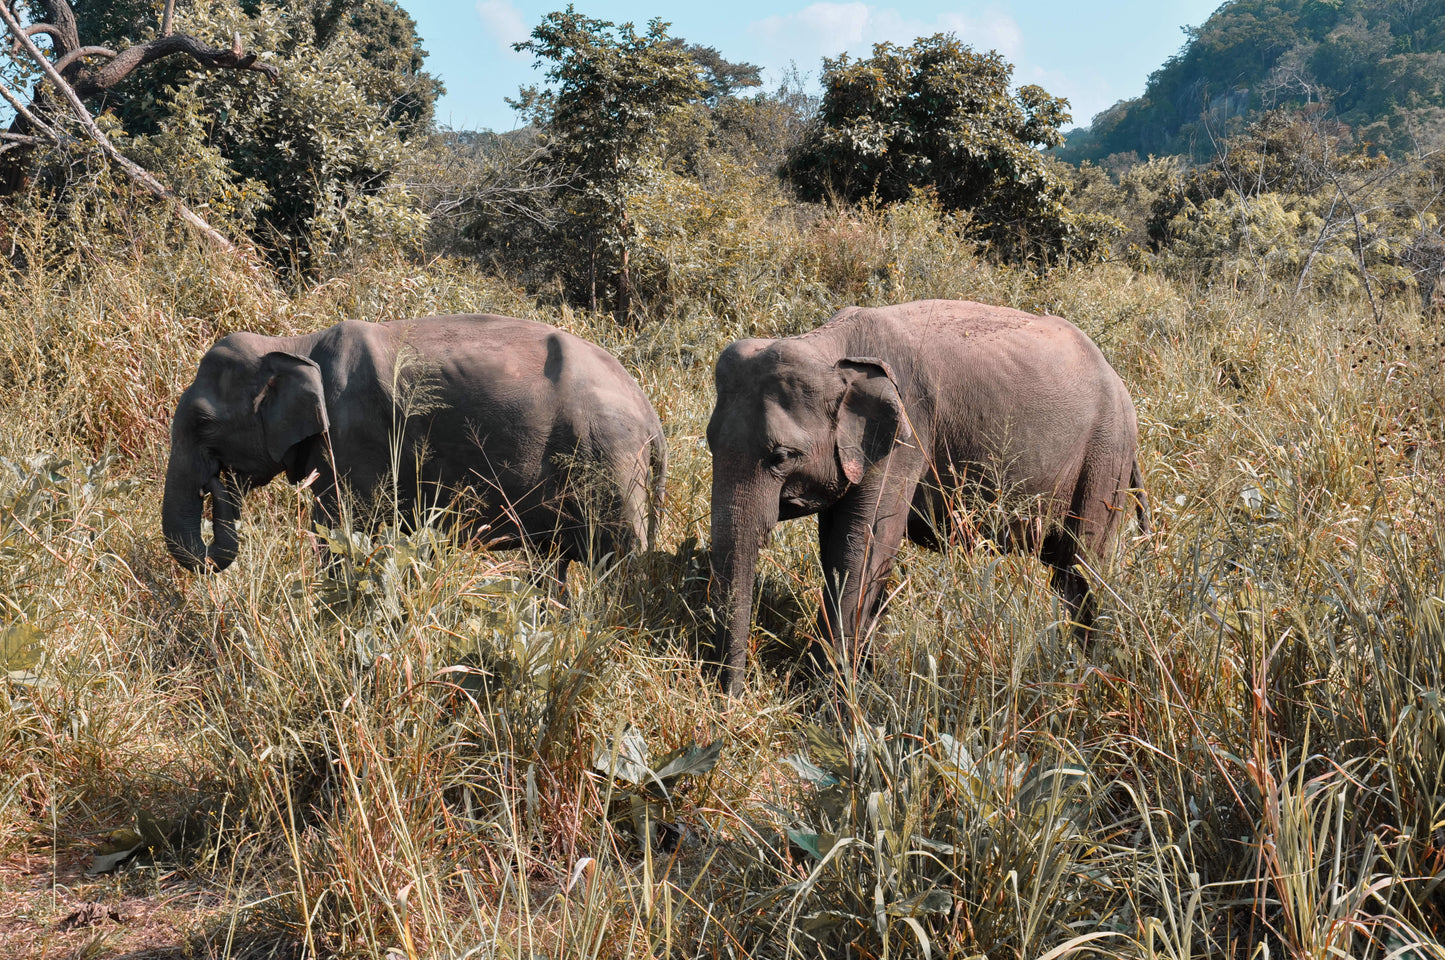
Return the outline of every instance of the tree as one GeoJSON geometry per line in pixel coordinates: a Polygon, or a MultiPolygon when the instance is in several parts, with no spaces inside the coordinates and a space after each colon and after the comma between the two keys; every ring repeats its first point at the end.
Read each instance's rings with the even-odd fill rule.
{"type": "MultiPolygon", "coordinates": [[[[154,4],[129,0],[91,0],[72,15],[64,0],[44,0],[35,4],[68,23],[67,35],[92,57],[108,58],[105,66],[76,74],[75,91],[84,100],[103,101],[109,137],[129,162],[162,173],[178,197],[234,232],[248,233],[281,263],[308,273],[360,243],[420,237],[425,217],[393,177],[417,134],[427,132],[440,85],[421,69],[424,58],[411,18],[391,0],[305,0],[280,7],[234,0],[188,5],[154,23],[154,4]],[[185,58],[151,55],[171,48],[172,19],[188,41],[185,58]],[[199,38],[223,38],[227,47],[207,48],[199,38]],[[246,48],[267,51],[264,61],[239,51],[246,48]],[[239,70],[263,71],[267,81],[239,70]]],[[[44,156],[27,158],[23,172],[65,190],[64,159],[48,174],[44,156]]],[[[40,86],[33,102],[40,117],[54,115],[40,86]]]]}
{"type": "Polygon", "coordinates": [[[904,48],[888,43],[875,44],[871,58],[852,60],[846,55],[824,59],[823,98],[813,129],[788,159],[783,172],[806,199],[837,198],[852,202],[871,197],[886,203],[904,199],[921,189],[934,190],[945,209],[971,211],[978,234],[1009,254],[1023,254],[1038,245],[1058,251],[1080,233],[1063,204],[1065,186],[1050,171],[1038,149],[1060,144],[1059,125],[1068,121],[1067,102],[1029,84],[1010,94],[1011,67],[997,52],[977,53],[950,34],[937,34],[904,48]]]}
{"type": "MultiPolygon", "coordinates": [[[[67,0],[35,0],[30,7],[34,16],[24,23],[11,0],[0,0],[0,18],[10,38],[10,62],[0,76],[0,95],[15,113],[9,129],[0,135],[0,157],[7,153],[0,168],[0,195],[12,194],[23,186],[27,167],[36,146],[46,143],[63,149],[70,141],[64,125],[71,123],[133,182],[157,198],[174,202],[175,194],[148,171],[123,156],[97,124],[84,103],[110,91],[140,68],[180,53],[207,69],[255,70],[275,81],[279,70],[242,51],[238,33],[229,49],[210,47],[193,36],[172,31],[175,0],[166,0],[158,33],[143,42],[124,46],[118,51],[102,45],[82,45],[76,14],[67,0]],[[36,82],[28,104],[7,83],[30,79],[36,82]],[[48,37],[49,56],[36,45],[35,37],[48,37]]],[[[231,243],[183,203],[176,204],[181,217],[222,248],[231,249],[231,243]]]]}
{"type": "Polygon", "coordinates": [[[706,92],[692,57],[667,37],[667,24],[657,18],[650,21],[646,33],[638,35],[630,22],[619,25],[579,15],[570,4],[565,11],[549,13],[532,32],[531,39],[514,45],[517,50],[535,54],[537,66],[550,61],[546,74],[551,88],[524,87],[511,105],[539,127],[549,163],[565,177],[572,192],[562,238],[585,250],[587,303],[595,310],[599,306],[598,284],[603,271],[614,274],[616,284],[615,312],[622,319],[630,318],[634,306],[629,263],[629,244],[633,230],[626,205],[630,191],[650,173],[649,161],[659,153],[666,119],[706,92]]]}
{"type": "Polygon", "coordinates": [[[1422,133],[1441,130],[1445,106],[1445,0],[1231,0],[1218,6],[1201,27],[1186,29],[1187,44],[1149,77],[1142,96],[1119,103],[1093,118],[1091,128],[1074,131],[1060,157],[1072,162],[1132,151],[1142,156],[1184,152],[1204,162],[1226,138],[1239,134],[1265,111],[1328,102],[1338,118],[1397,159],[1419,150],[1422,133]]]}
{"type": "Polygon", "coordinates": [[[734,62],[726,60],[716,48],[699,44],[684,44],[680,38],[673,42],[682,47],[683,51],[698,67],[704,87],[702,98],[709,107],[715,107],[722,101],[736,96],[739,90],[761,86],[760,67],[746,62],[734,62]]]}

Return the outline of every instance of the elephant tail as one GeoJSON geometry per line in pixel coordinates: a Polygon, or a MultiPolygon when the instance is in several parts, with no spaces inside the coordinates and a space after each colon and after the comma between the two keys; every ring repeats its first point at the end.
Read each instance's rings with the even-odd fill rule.
{"type": "Polygon", "coordinates": [[[1142,474],[1138,460],[1136,455],[1131,471],[1130,480],[1131,494],[1134,499],[1141,533],[1147,534],[1151,531],[1151,527],[1148,500],[1143,487],[1142,474]]]}
{"type": "Polygon", "coordinates": [[[658,541],[658,533],[665,497],[665,480],[667,464],[667,453],[666,444],[660,424],[655,430],[650,443],[650,465],[652,480],[648,501],[646,549],[656,549],[658,541]]]}

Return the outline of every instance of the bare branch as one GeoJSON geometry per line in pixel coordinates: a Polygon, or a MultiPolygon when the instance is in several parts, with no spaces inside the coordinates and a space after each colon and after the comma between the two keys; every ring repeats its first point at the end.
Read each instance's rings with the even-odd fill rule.
{"type": "Polygon", "coordinates": [[[41,34],[47,34],[53,37],[60,34],[60,28],[54,25],[47,23],[38,23],[25,28],[24,33],[28,36],[33,36],[41,34]]]}
{"type": "Polygon", "coordinates": [[[104,56],[108,58],[115,58],[118,54],[109,48],[97,46],[86,46],[73,51],[58,59],[54,63],[56,70],[62,73],[74,62],[89,56],[104,56]]]}
{"type": "Polygon", "coordinates": [[[173,31],[173,23],[175,0],[167,0],[163,11],[161,36],[170,36],[173,31]]]}
{"type": "Polygon", "coordinates": [[[4,84],[0,82],[0,96],[16,110],[17,115],[33,128],[40,131],[49,140],[58,144],[65,142],[68,138],[62,133],[49,125],[38,117],[4,84]]]}
{"type": "MultiPolygon", "coordinates": [[[[81,46],[78,35],[78,27],[74,12],[68,0],[37,0],[34,4],[43,22],[30,26],[31,32],[48,34],[52,39],[53,55],[61,58],[81,46]]],[[[14,3],[7,3],[7,9],[14,14],[14,3]]],[[[18,15],[12,18],[18,23],[18,15]]],[[[26,38],[30,37],[31,33],[26,33],[26,38]]],[[[17,27],[10,27],[14,32],[17,27]]]]}
{"type": "Polygon", "coordinates": [[[206,69],[227,69],[256,71],[265,74],[273,83],[279,79],[279,70],[275,66],[256,62],[256,53],[241,53],[236,47],[229,50],[207,46],[195,38],[184,34],[170,34],[126,49],[92,75],[77,79],[75,86],[79,96],[87,97],[110,89],[139,67],[177,53],[186,54],[206,69]]]}

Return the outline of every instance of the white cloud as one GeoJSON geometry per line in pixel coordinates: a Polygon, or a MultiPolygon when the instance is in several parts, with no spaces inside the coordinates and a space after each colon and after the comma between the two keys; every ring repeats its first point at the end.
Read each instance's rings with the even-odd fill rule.
{"type": "Polygon", "coordinates": [[[874,43],[885,42],[907,45],[919,38],[939,33],[953,33],[963,42],[979,50],[995,49],[1012,61],[1022,52],[1022,33],[1016,22],[1005,13],[992,11],[976,16],[957,13],[942,14],[930,21],[907,17],[892,8],[874,7],[862,2],[839,3],[817,2],[795,13],[772,16],[749,24],[748,30],[765,48],[774,62],[794,61],[804,71],[816,69],[820,58],[847,52],[854,56],[869,56],[874,43]]]}
{"type": "Polygon", "coordinates": [[[486,33],[505,54],[517,58],[525,58],[526,54],[516,52],[512,48],[513,43],[528,40],[530,32],[520,10],[505,0],[477,0],[476,9],[486,33]]]}

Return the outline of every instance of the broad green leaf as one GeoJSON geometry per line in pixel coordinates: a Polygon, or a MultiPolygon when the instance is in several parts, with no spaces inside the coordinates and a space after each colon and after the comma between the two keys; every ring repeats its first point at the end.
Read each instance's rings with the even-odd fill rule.
{"type": "Polygon", "coordinates": [[[1030,809],[1041,803],[1046,803],[1068,796],[1076,787],[1087,786],[1088,772],[1085,768],[1077,765],[1062,765],[1048,768],[1037,766],[1032,769],[1021,786],[1018,796],[1018,804],[1021,809],[1030,809]]]}
{"type": "Polygon", "coordinates": [[[818,860],[823,860],[832,844],[824,839],[824,835],[817,833],[800,830],[790,827],[785,827],[785,832],[791,842],[818,860]]]}
{"type": "Polygon", "coordinates": [[[663,814],[662,805],[646,799],[638,794],[632,794],[629,799],[631,821],[639,841],[650,847],[654,846],[657,838],[658,826],[663,814]]]}
{"type": "Polygon", "coordinates": [[[641,733],[634,727],[629,726],[613,745],[600,745],[594,755],[594,768],[612,777],[636,785],[644,784],[653,777],[648,763],[647,746],[641,733]]]}
{"type": "Polygon", "coordinates": [[[93,876],[111,871],[147,847],[146,839],[134,828],[122,828],[111,833],[106,843],[100,845],[93,856],[91,865],[86,870],[87,875],[93,876]]]}
{"type": "Polygon", "coordinates": [[[0,667],[7,671],[26,671],[38,664],[41,659],[41,650],[38,642],[45,637],[45,632],[33,624],[25,621],[16,620],[0,631],[0,667]]]}
{"type": "Polygon", "coordinates": [[[698,776],[711,770],[718,763],[723,743],[720,739],[705,746],[699,746],[692,744],[669,753],[659,760],[659,765],[654,774],[669,793],[677,781],[684,776],[698,776]]]}
{"type": "Polygon", "coordinates": [[[815,724],[804,724],[804,736],[808,756],[812,762],[841,777],[847,777],[853,769],[852,752],[842,739],[833,732],[815,724]]]}
{"type": "Polygon", "coordinates": [[[804,779],[820,788],[834,786],[841,782],[839,778],[814,764],[802,755],[798,754],[782,758],[782,762],[789,765],[804,779]]]}
{"type": "Polygon", "coordinates": [[[864,923],[863,919],[855,915],[836,911],[820,911],[800,918],[797,925],[806,935],[820,940],[820,935],[835,930],[860,927],[864,923]]]}

